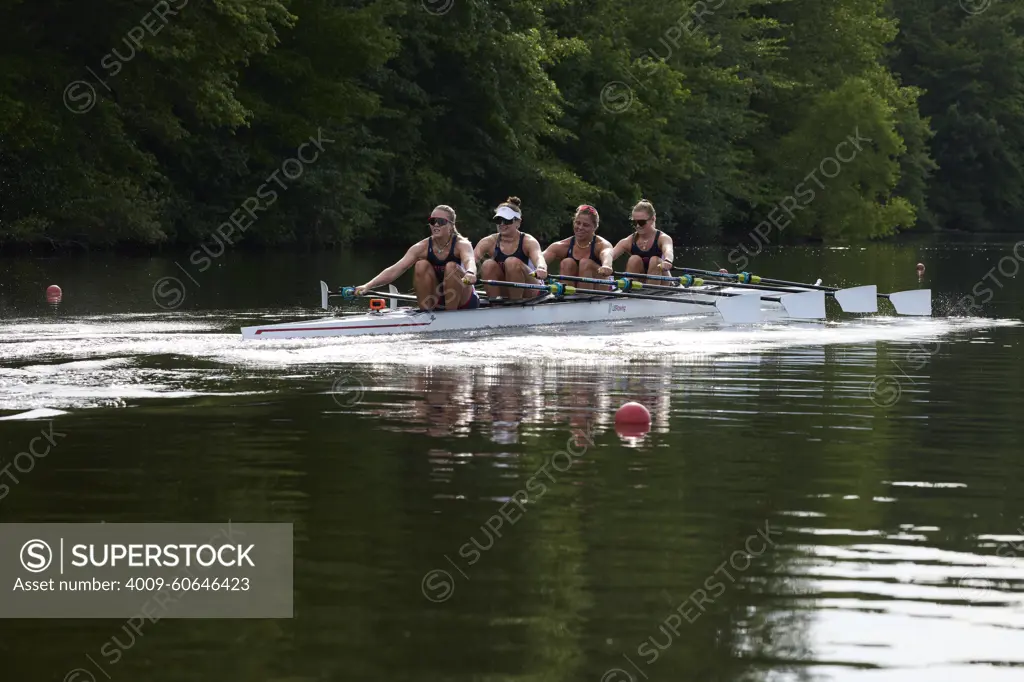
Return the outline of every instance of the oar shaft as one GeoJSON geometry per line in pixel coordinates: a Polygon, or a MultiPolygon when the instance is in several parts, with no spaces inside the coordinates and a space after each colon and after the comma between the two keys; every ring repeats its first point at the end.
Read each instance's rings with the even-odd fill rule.
{"type": "MultiPolygon", "coordinates": [[[[589,282],[614,286],[620,291],[645,290],[668,291],[676,292],[685,291],[687,287],[679,285],[682,278],[663,277],[658,279],[676,282],[677,286],[668,286],[637,282],[628,276],[617,280],[604,280],[561,275],[549,275],[549,277],[572,281],[589,282]]],[[[743,294],[724,292],[712,290],[700,290],[701,295],[725,297],[738,296],[743,294]]],[[[692,286],[700,286],[707,284],[701,279],[693,279],[692,286]]],[[[779,297],[759,296],[764,300],[779,302],[779,297]]],[[[762,288],[768,291],[779,291],[779,289],[768,287],[756,287],[751,284],[751,288],[762,288]]],[[[729,284],[729,286],[743,286],[736,284],[729,284]]],[[[624,273],[630,275],[633,273],[624,273]]]]}
{"type": "Polygon", "coordinates": [[[613,274],[615,276],[631,278],[642,278],[650,280],[655,280],[676,283],[680,283],[681,278],[677,277],[656,275],[649,275],[641,273],[635,273],[620,271],[614,271],[613,274]]]}
{"type": "MultiPolygon", "coordinates": [[[[736,282],[724,282],[716,280],[705,282],[701,279],[695,279],[694,284],[698,286],[702,284],[725,285],[738,288],[743,288],[755,290],[772,291],[786,293],[800,293],[801,290],[776,286],[772,286],[756,284],[747,284],[736,282]]],[[[682,278],[678,277],[674,277],[650,275],[642,275],[648,279],[653,279],[675,283],[679,284],[682,278]]],[[[634,273],[622,272],[614,272],[613,274],[617,276],[631,277],[638,276],[634,273]]],[[[722,276],[722,273],[712,273],[716,276],[722,276]]],[[[647,287],[653,286],[651,285],[644,285],[647,287]]]]}
{"type": "MultiPolygon", "coordinates": [[[[682,278],[664,278],[670,281],[675,282],[676,286],[669,286],[652,284],[636,281],[630,275],[619,279],[599,279],[565,275],[549,275],[549,278],[610,286],[620,291],[628,291],[648,289],[650,290],[679,291],[690,285],[680,286],[682,278]]],[[[691,285],[700,286],[704,284],[702,279],[693,279],[691,285]]]]}
{"type": "Polygon", "coordinates": [[[477,283],[494,286],[516,288],[549,292],[558,296],[576,293],[575,287],[563,285],[558,283],[549,285],[490,280],[479,279],[477,283]]]}
{"type": "MultiPolygon", "coordinates": [[[[415,296],[407,294],[375,291],[368,291],[358,296],[353,293],[346,292],[344,289],[342,291],[334,292],[328,292],[329,297],[341,297],[350,300],[356,298],[391,298],[403,301],[417,301],[415,296]]],[[[349,290],[349,287],[344,288],[349,290]]]]}
{"type": "Polygon", "coordinates": [[[806,289],[826,291],[836,291],[837,287],[830,287],[761,277],[750,273],[724,273],[690,268],[676,267],[675,269],[688,274],[697,274],[705,276],[711,276],[731,280],[735,280],[739,283],[754,283],[771,284],[806,289]]]}

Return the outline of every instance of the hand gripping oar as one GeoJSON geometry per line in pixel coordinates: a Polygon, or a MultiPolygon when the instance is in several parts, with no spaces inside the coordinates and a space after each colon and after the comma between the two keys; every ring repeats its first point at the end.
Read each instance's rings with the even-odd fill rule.
{"type": "MultiPolygon", "coordinates": [[[[809,291],[797,293],[789,293],[779,296],[758,295],[752,297],[781,304],[789,316],[795,319],[822,319],[826,318],[825,305],[825,292],[809,291]]],[[[687,275],[680,277],[657,277],[660,279],[675,282],[681,286],[665,286],[639,282],[629,276],[614,280],[606,280],[564,275],[549,275],[549,278],[614,286],[621,291],[644,290],[642,289],[678,293],[691,286],[703,286],[704,280],[687,275]]],[[[734,293],[711,290],[703,290],[696,292],[702,295],[722,297],[736,297],[746,295],[741,293],[734,293]]]]}
{"type": "Polygon", "coordinates": [[[398,293],[398,289],[393,285],[388,285],[389,291],[388,293],[371,290],[357,296],[355,292],[356,287],[343,287],[338,291],[330,291],[328,286],[325,281],[320,281],[321,295],[321,307],[325,310],[329,310],[329,304],[328,302],[330,297],[340,297],[346,300],[352,300],[356,298],[380,298],[391,299],[391,308],[397,308],[397,301],[417,301],[416,297],[411,295],[398,293]]]}
{"type": "Polygon", "coordinates": [[[876,285],[868,285],[844,289],[761,277],[747,272],[737,273],[724,273],[688,268],[674,268],[688,274],[697,274],[736,281],[735,285],[740,287],[760,284],[823,291],[829,296],[834,298],[845,312],[856,313],[874,313],[878,311],[877,298],[884,298],[890,301],[899,315],[931,316],[931,290],[913,290],[879,294],[876,285]]]}

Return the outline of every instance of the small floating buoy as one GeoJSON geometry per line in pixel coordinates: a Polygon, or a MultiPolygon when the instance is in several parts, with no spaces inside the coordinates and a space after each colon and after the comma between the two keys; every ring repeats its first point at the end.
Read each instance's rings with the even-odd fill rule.
{"type": "Polygon", "coordinates": [[[651,417],[647,408],[642,404],[635,402],[627,402],[620,407],[616,412],[615,421],[617,425],[650,425],[651,421],[651,417]]]}
{"type": "Polygon", "coordinates": [[[918,274],[922,274],[925,270],[925,267],[923,263],[917,263],[916,267],[918,274]]]}
{"type": "Polygon", "coordinates": [[[728,274],[728,270],[724,268],[720,268],[719,271],[720,274],[728,274]]]}
{"type": "Polygon", "coordinates": [[[49,303],[54,304],[59,303],[62,298],[62,292],[59,286],[55,285],[50,285],[46,291],[46,298],[49,303]]]}
{"type": "Polygon", "coordinates": [[[621,437],[626,438],[641,438],[649,432],[649,425],[631,424],[624,424],[616,423],[615,428],[616,433],[621,437]]]}

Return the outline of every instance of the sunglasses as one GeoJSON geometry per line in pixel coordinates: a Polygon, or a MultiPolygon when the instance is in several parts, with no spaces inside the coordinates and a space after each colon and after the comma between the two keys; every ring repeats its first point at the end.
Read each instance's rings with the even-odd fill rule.
{"type": "Polygon", "coordinates": [[[451,221],[449,219],[437,217],[432,217],[428,219],[428,225],[433,226],[444,226],[450,224],[451,221]]]}
{"type": "Polygon", "coordinates": [[[512,224],[516,219],[507,219],[499,216],[495,216],[491,219],[496,225],[501,226],[512,224]]]}
{"type": "Polygon", "coordinates": [[[648,223],[650,219],[632,219],[632,222],[634,226],[643,227],[648,223]]]}

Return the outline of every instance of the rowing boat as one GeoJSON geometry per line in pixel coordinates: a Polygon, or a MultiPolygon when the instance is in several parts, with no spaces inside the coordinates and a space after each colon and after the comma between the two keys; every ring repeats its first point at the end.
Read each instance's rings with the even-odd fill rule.
{"type": "Polygon", "coordinates": [[[542,284],[479,280],[478,284],[535,290],[542,294],[535,298],[500,304],[487,300],[479,308],[453,311],[399,307],[399,301],[416,302],[416,297],[400,293],[390,284],[387,292],[369,291],[357,295],[355,287],[345,287],[339,292],[331,292],[325,282],[321,281],[321,308],[329,310],[329,297],[386,299],[371,302],[371,311],[297,322],[245,327],[241,330],[245,339],[276,339],[464,331],[485,329],[590,323],[653,318],[675,318],[718,314],[729,324],[755,324],[770,320],[823,320],[826,316],[825,300],[827,295],[846,313],[877,313],[877,299],[886,299],[898,315],[931,316],[931,291],[924,289],[879,294],[874,284],[843,289],[821,285],[821,279],[812,284],[775,280],[746,273],[733,274],[691,270],[721,280],[708,283],[689,274],[678,277],[641,275],[642,282],[632,273],[614,273],[620,279],[599,279],[553,274],[542,284]],[[607,285],[614,290],[577,289],[561,281],[607,285]]]}
{"type": "MultiPolygon", "coordinates": [[[[824,293],[812,292],[783,296],[780,301],[765,301],[749,290],[704,286],[685,289],[658,297],[638,298],[619,292],[591,296],[532,299],[520,303],[453,311],[421,311],[412,307],[398,307],[398,298],[392,298],[390,307],[383,310],[287,323],[245,327],[241,330],[244,339],[272,339],[464,331],[468,330],[619,321],[638,319],[713,315],[717,312],[731,323],[754,323],[766,320],[790,318],[820,319],[824,317],[824,293]],[[711,291],[735,294],[729,298],[710,295],[711,291]],[[814,308],[813,313],[801,314],[794,303],[803,309],[814,308]]],[[[328,287],[321,281],[322,307],[327,310],[328,287]]],[[[392,284],[390,294],[398,293],[392,284]]]]}

